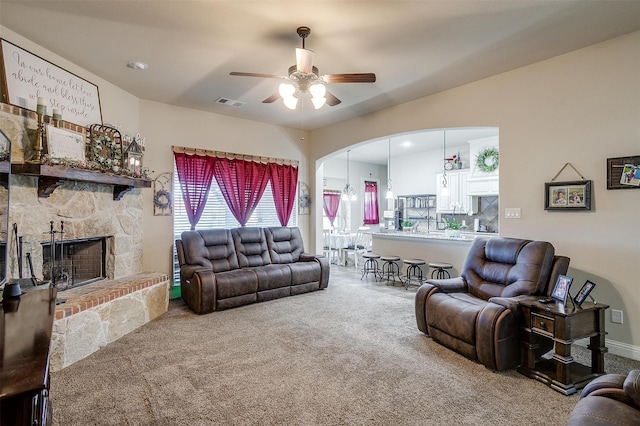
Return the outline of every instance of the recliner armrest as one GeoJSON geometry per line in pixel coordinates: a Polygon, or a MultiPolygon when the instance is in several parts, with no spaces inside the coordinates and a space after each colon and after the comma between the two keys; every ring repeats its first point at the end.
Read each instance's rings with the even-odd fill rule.
{"type": "Polygon", "coordinates": [[[431,279],[424,281],[427,283],[432,285],[436,287],[441,291],[445,293],[452,293],[467,292],[467,285],[465,280],[461,277],[454,277],[456,278],[440,279],[431,279]]]}
{"type": "Polygon", "coordinates": [[[491,297],[488,301],[502,306],[509,309],[514,313],[519,313],[518,304],[522,301],[535,301],[541,298],[543,296],[519,295],[521,296],[507,297],[491,297]]]}

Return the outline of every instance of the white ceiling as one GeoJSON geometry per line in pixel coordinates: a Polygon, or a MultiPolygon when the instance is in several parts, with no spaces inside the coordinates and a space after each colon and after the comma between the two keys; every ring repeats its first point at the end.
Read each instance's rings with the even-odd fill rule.
{"type": "Polygon", "coordinates": [[[640,29],[640,1],[567,1],[561,0],[451,1],[253,1],[231,0],[174,1],[160,0],[118,1],[95,0],[56,1],[0,0],[0,24],[141,98],[241,118],[308,130],[326,126],[555,56],[640,29]],[[330,84],[328,89],[343,101],[340,105],[313,110],[309,101],[295,111],[288,110],[281,102],[266,105],[261,101],[276,91],[280,80],[230,76],[230,70],[284,75],[295,62],[295,48],[302,45],[295,28],[303,25],[312,28],[305,47],[315,51],[315,63],[321,74],[374,72],[378,77],[376,83],[330,84]],[[149,70],[137,71],[125,67],[129,60],[140,60],[149,64],[149,70]],[[246,103],[241,107],[224,106],[214,102],[221,96],[246,103]]]}

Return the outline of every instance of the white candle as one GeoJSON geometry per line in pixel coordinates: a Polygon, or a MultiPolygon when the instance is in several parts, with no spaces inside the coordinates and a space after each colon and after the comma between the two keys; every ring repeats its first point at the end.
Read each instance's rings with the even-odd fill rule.
{"type": "Polygon", "coordinates": [[[62,118],[61,111],[58,109],[53,109],[53,110],[52,114],[54,119],[60,120],[62,118]]]}
{"type": "Polygon", "coordinates": [[[37,105],[45,105],[46,107],[47,99],[48,98],[42,97],[38,97],[37,100],[37,105]]]}

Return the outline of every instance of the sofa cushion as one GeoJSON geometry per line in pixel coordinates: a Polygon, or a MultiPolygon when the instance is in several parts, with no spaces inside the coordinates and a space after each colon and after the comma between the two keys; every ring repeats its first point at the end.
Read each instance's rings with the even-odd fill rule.
{"type": "Polygon", "coordinates": [[[271,263],[263,228],[251,227],[234,228],[231,231],[235,245],[239,265],[241,268],[267,265],[271,263]]]}
{"type": "Polygon", "coordinates": [[[296,285],[314,282],[319,282],[321,278],[321,267],[319,263],[315,262],[297,262],[295,263],[287,264],[291,271],[291,285],[296,285]]]}
{"type": "Polygon", "coordinates": [[[199,265],[207,268],[211,268],[214,273],[224,271],[235,269],[239,267],[234,244],[230,231],[223,229],[209,229],[211,230],[188,231],[183,232],[181,236],[185,261],[189,265],[199,265]]]}
{"type": "Polygon", "coordinates": [[[273,264],[252,268],[258,279],[258,291],[263,291],[292,285],[291,284],[291,269],[286,265],[278,265],[273,264]]]}
{"type": "Polygon", "coordinates": [[[281,264],[297,262],[300,260],[300,256],[304,251],[304,246],[301,234],[299,228],[277,227],[265,228],[265,235],[270,256],[272,263],[281,264]]]}
{"type": "Polygon", "coordinates": [[[250,269],[238,269],[225,272],[220,272],[215,274],[217,295],[217,299],[224,299],[248,294],[257,292],[258,286],[258,278],[254,271],[250,269]]]}

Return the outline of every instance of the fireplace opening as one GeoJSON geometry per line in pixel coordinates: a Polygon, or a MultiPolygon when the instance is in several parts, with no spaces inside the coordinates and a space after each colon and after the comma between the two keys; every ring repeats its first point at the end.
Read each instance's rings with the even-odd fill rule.
{"type": "Polygon", "coordinates": [[[102,237],[90,238],[58,241],[54,243],[55,250],[52,254],[51,243],[43,243],[43,273],[45,281],[51,282],[51,276],[53,272],[53,281],[59,291],[91,283],[106,278],[105,256],[106,252],[106,238],[102,237]]]}

